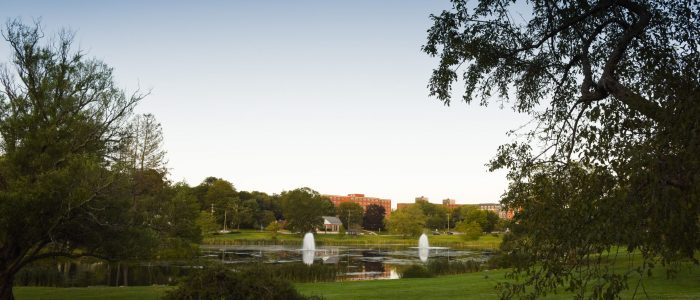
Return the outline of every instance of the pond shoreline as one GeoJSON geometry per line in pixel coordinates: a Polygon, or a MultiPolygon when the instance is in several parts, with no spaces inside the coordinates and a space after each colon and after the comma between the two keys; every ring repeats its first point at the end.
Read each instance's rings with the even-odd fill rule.
{"type": "MultiPolygon", "coordinates": [[[[258,245],[262,246],[277,245],[293,246],[302,244],[302,236],[295,234],[274,234],[264,231],[242,230],[239,232],[209,236],[203,240],[202,245],[258,245]]],[[[406,247],[417,246],[418,242],[418,238],[402,238],[398,236],[382,235],[343,236],[327,234],[316,234],[316,244],[320,246],[357,246],[372,247],[401,246],[406,247]]],[[[455,235],[430,235],[430,244],[434,246],[447,247],[458,249],[481,250],[495,251],[499,249],[502,238],[500,235],[484,235],[479,240],[473,241],[469,241],[463,240],[461,236],[455,235]]]]}

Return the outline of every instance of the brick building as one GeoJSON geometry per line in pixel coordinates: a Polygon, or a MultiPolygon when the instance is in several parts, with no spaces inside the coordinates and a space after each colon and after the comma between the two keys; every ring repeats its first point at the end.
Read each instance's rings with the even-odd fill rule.
{"type": "Polygon", "coordinates": [[[337,206],[345,202],[353,202],[358,204],[366,210],[367,206],[374,204],[382,206],[386,212],[386,217],[390,216],[391,212],[391,199],[384,199],[373,197],[367,197],[363,194],[348,194],[347,196],[333,195],[323,195],[329,198],[334,205],[337,206]]]}

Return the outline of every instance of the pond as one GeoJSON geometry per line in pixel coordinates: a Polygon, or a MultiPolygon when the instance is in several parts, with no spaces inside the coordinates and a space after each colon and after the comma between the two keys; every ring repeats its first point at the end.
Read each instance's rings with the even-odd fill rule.
{"type": "MultiPolygon", "coordinates": [[[[206,245],[201,247],[203,256],[208,259],[218,260],[225,264],[265,263],[274,264],[315,264],[334,265],[338,270],[337,280],[399,279],[398,270],[405,266],[424,263],[419,255],[419,249],[405,246],[366,246],[362,247],[350,246],[331,246],[317,247],[315,251],[310,252],[312,258],[308,257],[309,252],[301,251],[301,247],[278,245],[261,246],[257,245],[206,245]]],[[[457,261],[475,261],[482,262],[488,259],[489,253],[462,249],[432,248],[427,251],[427,261],[437,260],[450,262],[457,261]]]]}
{"type": "MultiPolygon", "coordinates": [[[[416,264],[430,264],[446,262],[451,265],[457,262],[484,262],[490,257],[490,252],[434,247],[423,249],[398,245],[356,246],[326,246],[316,247],[315,251],[301,251],[301,246],[271,245],[202,245],[201,250],[201,257],[193,260],[179,261],[134,261],[123,263],[109,263],[101,260],[88,258],[73,260],[48,260],[37,262],[26,267],[16,277],[17,285],[47,286],[140,285],[165,284],[174,284],[178,279],[211,262],[219,262],[235,267],[242,267],[262,263],[282,272],[301,273],[309,273],[300,280],[322,281],[331,280],[341,281],[354,280],[397,279],[403,269],[416,264]]],[[[289,277],[297,280],[301,278],[289,277]]]]}

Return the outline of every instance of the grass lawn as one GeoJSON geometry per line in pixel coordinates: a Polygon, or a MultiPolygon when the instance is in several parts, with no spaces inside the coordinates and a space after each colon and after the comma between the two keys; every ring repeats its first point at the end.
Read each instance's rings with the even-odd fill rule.
{"type": "MultiPolygon", "coordinates": [[[[302,235],[296,234],[277,234],[277,240],[273,240],[270,232],[251,230],[241,230],[240,232],[210,236],[204,239],[204,244],[216,245],[237,244],[297,244],[301,245],[303,239],[302,235]]],[[[334,234],[316,234],[315,238],[318,245],[392,245],[413,246],[417,246],[417,238],[403,238],[399,236],[381,234],[377,235],[346,236],[334,234]]],[[[429,235],[430,244],[434,246],[446,246],[458,248],[487,249],[497,249],[501,241],[501,236],[485,235],[478,240],[474,241],[464,241],[461,235],[446,235],[429,235]]]]}
{"type": "Polygon", "coordinates": [[[142,286],[140,287],[98,287],[76,288],[62,288],[40,287],[18,287],[14,288],[14,292],[16,299],[23,300],[32,300],[36,299],[49,300],[61,300],[66,299],[84,300],[91,299],[110,300],[133,299],[142,299],[146,300],[151,299],[159,299],[164,295],[165,291],[172,288],[164,286],[142,286]]]}
{"type": "MultiPolygon", "coordinates": [[[[455,275],[423,279],[411,279],[318,283],[295,284],[297,288],[305,295],[320,295],[329,300],[338,299],[379,299],[383,300],[394,299],[408,300],[413,299],[476,299],[480,300],[497,299],[497,293],[494,287],[497,281],[503,280],[505,270],[494,271],[455,275]]],[[[39,299],[145,299],[158,299],[169,287],[154,286],[150,287],[119,287],[60,288],[22,287],[15,288],[15,294],[18,300],[39,299]]],[[[674,280],[665,279],[664,271],[660,269],[655,270],[653,277],[645,279],[644,284],[649,299],[700,299],[700,267],[694,266],[688,266],[683,269],[674,280]]],[[[571,299],[571,294],[560,293],[551,295],[543,299],[571,299]]],[[[631,299],[633,290],[629,290],[622,295],[622,299],[631,299]]],[[[640,288],[637,296],[641,299],[646,299],[640,288]]],[[[633,289],[637,282],[631,280],[630,285],[633,289]]]]}
{"type": "MultiPolygon", "coordinates": [[[[399,299],[403,300],[418,299],[476,299],[481,300],[498,299],[498,294],[494,287],[498,281],[503,281],[505,270],[446,276],[422,279],[379,280],[373,281],[296,284],[297,288],[305,295],[320,295],[329,300],[338,299],[399,299]]],[[[650,299],[700,299],[700,268],[692,267],[684,270],[673,280],[666,279],[663,270],[657,270],[652,278],[645,278],[644,285],[650,299]]],[[[542,299],[571,299],[572,295],[568,293],[557,293],[542,299]]],[[[631,289],[622,294],[622,299],[631,299],[636,281],[630,281],[631,289]]],[[[641,299],[646,299],[640,287],[637,296],[641,299]]]]}

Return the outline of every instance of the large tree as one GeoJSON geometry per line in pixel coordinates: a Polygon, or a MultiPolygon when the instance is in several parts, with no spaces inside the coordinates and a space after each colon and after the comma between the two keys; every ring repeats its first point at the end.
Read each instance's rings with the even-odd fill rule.
{"type": "Polygon", "coordinates": [[[384,207],[380,205],[375,204],[371,204],[367,206],[365,213],[363,217],[363,221],[362,225],[364,229],[371,230],[380,230],[384,229],[384,223],[386,212],[384,207]]]}
{"type": "Polygon", "coordinates": [[[284,217],[287,223],[286,227],[293,232],[298,232],[302,233],[315,231],[323,225],[323,221],[322,216],[324,215],[326,208],[324,203],[327,199],[327,197],[322,196],[317,192],[309,188],[304,187],[289,191],[282,192],[280,196],[284,217]]]}
{"type": "Polygon", "coordinates": [[[355,229],[361,227],[364,213],[364,209],[360,204],[352,202],[343,202],[338,205],[336,212],[338,217],[341,221],[343,226],[347,229],[355,229]]]}
{"type": "Polygon", "coordinates": [[[700,197],[700,32],[700,6],[696,0],[665,1],[657,0],[617,0],[581,1],[541,0],[522,2],[508,0],[480,1],[471,6],[464,0],[454,0],[452,9],[430,17],[435,22],[428,31],[428,40],[422,50],[441,59],[429,82],[430,94],[450,105],[453,84],[461,81],[466,88],[462,98],[467,103],[477,100],[484,105],[496,100],[502,105],[510,102],[514,110],[532,116],[533,121],[518,133],[511,144],[502,146],[490,164],[491,169],[507,168],[510,186],[502,203],[516,212],[515,223],[521,235],[509,240],[520,253],[514,275],[529,275],[517,283],[504,285],[504,297],[520,296],[536,297],[563,285],[580,295],[590,291],[594,297],[614,296],[627,286],[628,279],[643,274],[659,259],[664,263],[693,258],[700,245],[700,197]],[[640,251],[644,259],[640,266],[623,270],[603,267],[604,257],[616,258],[618,252],[640,251]]]}
{"type": "Polygon", "coordinates": [[[71,50],[72,35],[65,33],[58,36],[54,43],[46,44],[42,42],[43,35],[38,26],[27,26],[18,21],[9,21],[2,34],[12,50],[12,60],[0,72],[0,299],[13,299],[12,286],[15,274],[24,266],[39,259],[58,256],[71,257],[89,255],[111,258],[117,258],[144,253],[151,236],[148,232],[129,224],[127,215],[130,205],[127,179],[115,168],[114,157],[124,131],[123,126],[130,115],[134,106],[142,97],[138,94],[128,96],[115,85],[110,67],[97,60],[85,58],[82,53],[71,50]]]}
{"type": "Polygon", "coordinates": [[[420,235],[424,230],[426,221],[426,217],[421,209],[417,205],[412,205],[405,208],[399,209],[391,214],[391,216],[387,221],[387,226],[390,232],[394,234],[398,234],[405,238],[408,237],[420,235]]]}

